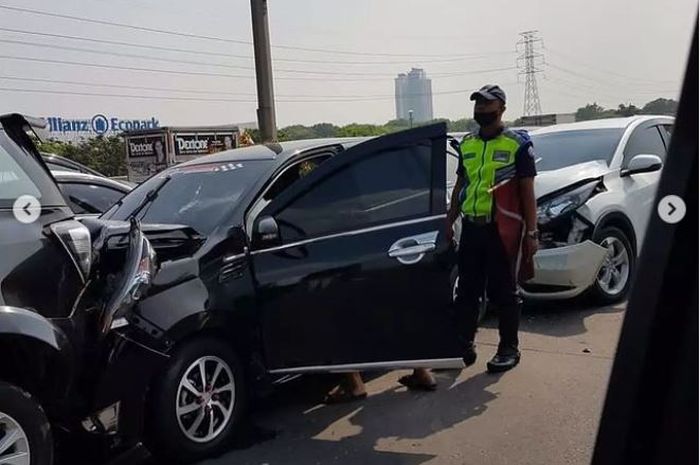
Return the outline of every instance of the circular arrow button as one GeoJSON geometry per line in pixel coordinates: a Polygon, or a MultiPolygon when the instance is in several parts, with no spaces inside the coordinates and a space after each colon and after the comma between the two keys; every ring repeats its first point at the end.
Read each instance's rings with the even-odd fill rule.
{"type": "Polygon", "coordinates": [[[16,199],[13,205],[13,213],[16,219],[20,222],[26,224],[32,223],[37,220],[41,213],[41,205],[39,201],[36,197],[29,195],[22,195],[16,199]]]}
{"type": "Polygon", "coordinates": [[[681,197],[674,195],[668,195],[663,197],[657,206],[657,211],[660,218],[665,222],[669,224],[675,224],[681,221],[684,217],[686,213],[686,207],[685,203],[681,197]]]}

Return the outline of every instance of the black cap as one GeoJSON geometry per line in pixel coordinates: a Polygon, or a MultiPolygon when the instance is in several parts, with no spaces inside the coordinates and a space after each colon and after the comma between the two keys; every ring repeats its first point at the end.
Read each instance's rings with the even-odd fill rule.
{"type": "Polygon", "coordinates": [[[490,101],[498,99],[505,103],[506,101],[506,96],[504,91],[497,85],[485,85],[477,91],[473,92],[469,99],[473,101],[481,98],[490,101]]]}

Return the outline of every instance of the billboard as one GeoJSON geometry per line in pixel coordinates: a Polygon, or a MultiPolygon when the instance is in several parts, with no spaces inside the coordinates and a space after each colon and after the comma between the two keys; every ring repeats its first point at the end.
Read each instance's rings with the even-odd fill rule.
{"type": "Polygon", "coordinates": [[[232,133],[174,133],[174,147],[176,156],[206,155],[224,150],[229,150],[236,147],[236,134],[232,133]]]}
{"type": "Polygon", "coordinates": [[[124,132],[123,136],[125,140],[128,175],[130,181],[141,182],[156,173],[168,167],[206,155],[238,147],[240,134],[238,128],[233,126],[223,126],[221,127],[165,127],[142,131],[124,132]]]}
{"type": "Polygon", "coordinates": [[[127,163],[129,174],[129,178],[139,182],[144,180],[153,174],[163,169],[168,165],[165,134],[153,134],[134,137],[126,139],[127,163]]]}

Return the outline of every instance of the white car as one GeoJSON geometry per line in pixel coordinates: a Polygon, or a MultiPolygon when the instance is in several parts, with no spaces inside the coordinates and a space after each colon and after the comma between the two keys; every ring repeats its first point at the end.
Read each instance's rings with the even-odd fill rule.
{"type": "MultiPolygon", "coordinates": [[[[535,189],[538,202],[538,228],[541,234],[540,249],[535,256],[535,277],[522,286],[522,295],[528,298],[553,299],[574,297],[589,291],[602,305],[622,300],[629,290],[637,259],[650,214],[655,208],[653,204],[658,183],[670,140],[674,119],[666,116],[635,116],[556,125],[530,131],[538,159],[535,189]]],[[[457,166],[453,159],[448,165],[457,166]]]]}

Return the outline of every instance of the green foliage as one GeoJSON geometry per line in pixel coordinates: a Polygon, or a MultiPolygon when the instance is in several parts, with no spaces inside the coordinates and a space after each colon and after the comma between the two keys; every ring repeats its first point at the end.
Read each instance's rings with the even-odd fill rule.
{"type": "Polygon", "coordinates": [[[85,139],[75,143],[71,143],[53,140],[45,142],[38,143],[37,146],[40,152],[44,152],[53,153],[74,160],[87,166],[107,176],[122,176],[127,174],[125,147],[123,139],[117,136],[113,136],[107,137],[99,136],[95,138],[85,139]]]}
{"type": "Polygon", "coordinates": [[[576,121],[583,121],[604,118],[605,110],[603,107],[594,102],[595,103],[585,105],[585,106],[578,109],[575,114],[576,121]]]}
{"type": "Polygon", "coordinates": [[[658,98],[644,105],[641,109],[631,103],[626,104],[622,103],[618,105],[617,109],[606,109],[596,103],[588,104],[576,110],[576,121],[582,121],[607,118],[620,117],[626,117],[641,114],[652,114],[675,115],[677,108],[678,102],[672,99],[658,98]]]}
{"type": "Polygon", "coordinates": [[[658,98],[644,105],[641,110],[641,114],[668,115],[672,116],[676,114],[678,105],[678,102],[672,99],[658,98]]]}
{"type": "Polygon", "coordinates": [[[385,126],[381,126],[369,124],[361,124],[353,123],[348,125],[341,127],[338,132],[338,137],[347,137],[370,136],[376,136],[388,133],[389,131],[385,126]]]}

